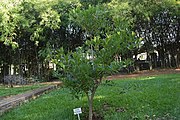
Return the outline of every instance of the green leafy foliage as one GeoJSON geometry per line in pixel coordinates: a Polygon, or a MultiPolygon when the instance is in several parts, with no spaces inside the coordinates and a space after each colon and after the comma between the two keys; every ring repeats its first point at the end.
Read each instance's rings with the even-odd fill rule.
{"type": "Polygon", "coordinates": [[[103,29],[107,30],[111,28],[111,24],[110,21],[111,17],[109,13],[110,12],[107,8],[102,5],[97,5],[99,6],[89,6],[88,9],[83,10],[83,9],[80,8],[82,7],[79,7],[73,10],[70,14],[70,20],[73,21],[83,28],[84,30],[88,32],[88,34],[93,35],[99,35],[101,33],[102,29],[103,29]]]}
{"type": "MultiPolygon", "coordinates": [[[[104,75],[110,74],[111,72],[115,71],[120,68],[121,64],[113,61],[113,56],[117,51],[117,46],[115,46],[115,44],[118,45],[118,44],[114,42],[110,43],[110,41],[103,44],[102,44],[105,40],[102,42],[100,42],[102,49],[99,48],[100,47],[99,43],[97,46],[97,44],[100,39],[96,40],[95,39],[91,41],[87,41],[88,45],[85,47],[92,47],[96,50],[86,49],[85,50],[81,47],[77,48],[75,52],[68,52],[66,55],[63,50],[63,49],[60,50],[53,61],[62,69],[64,80],[64,84],[72,89],[72,92],[74,92],[78,94],[80,92],[88,93],[93,91],[94,87],[97,88],[100,83],[104,75]],[[114,46],[115,47],[108,47],[112,45],[114,44],[114,46]],[[93,51],[93,57],[92,54],[91,54],[93,51]],[[94,44],[91,43],[96,43],[94,44]]],[[[62,78],[61,74],[59,77],[62,78]]]]}
{"type": "MultiPolygon", "coordinates": [[[[53,3],[57,3],[55,2],[50,3],[52,4],[47,4],[51,2],[50,1],[46,1],[46,4],[43,3],[43,1],[39,1],[39,2],[27,0],[16,2],[12,3],[14,2],[10,0],[7,1],[9,2],[1,2],[0,7],[1,12],[0,13],[2,15],[0,19],[0,31],[2,35],[0,37],[1,41],[5,43],[3,44],[9,45],[14,44],[15,41],[14,41],[17,37],[18,30],[19,31],[21,31],[25,29],[26,31],[31,33],[31,40],[39,40],[39,38],[43,37],[43,33],[42,33],[45,28],[48,28],[53,30],[59,28],[61,20],[60,19],[60,13],[59,13],[54,9],[52,9],[53,3]]],[[[11,45],[14,47],[18,47],[19,46],[11,45]]]]}
{"type": "MultiPolygon", "coordinates": [[[[92,112],[93,100],[96,90],[101,83],[104,76],[116,71],[125,66],[127,62],[114,61],[115,55],[123,54],[130,50],[136,46],[136,42],[135,35],[130,32],[131,30],[124,27],[118,26],[120,25],[115,23],[118,23],[112,19],[113,15],[111,12],[114,12],[112,7],[105,5],[98,5],[94,6],[89,6],[85,9],[80,6],[70,12],[70,20],[82,28],[88,34],[86,35],[91,40],[86,40],[85,46],[77,48],[75,52],[68,51],[66,54],[63,49],[60,49],[56,55],[52,57],[55,63],[61,69],[55,73],[60,78],[64,78],[64,84],[70,89],[76,97],[79,93],[84,93],[87,95],[89,103],[89,120],[93,119],[92,118],[92,112]]],[[[124,22],[125,24],[125,19],[124,22]]]]}

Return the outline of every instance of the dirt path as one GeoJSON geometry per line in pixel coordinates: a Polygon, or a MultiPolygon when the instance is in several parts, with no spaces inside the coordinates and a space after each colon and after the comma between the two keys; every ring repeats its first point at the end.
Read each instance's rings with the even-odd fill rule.
{"type": "Polygon", "coordinates": [[[180,68],[176,68],[178,69],[161,69],[151,70],[147,70],[136,72],[129,74],[121,74],[113,75],[106,78],[109,80],[110,80],[122,78],[122,79],[127,78],[131,78],[143,76],[153,76],[163,74],[168,74],[179,73],[180,75],[180,68]]]}

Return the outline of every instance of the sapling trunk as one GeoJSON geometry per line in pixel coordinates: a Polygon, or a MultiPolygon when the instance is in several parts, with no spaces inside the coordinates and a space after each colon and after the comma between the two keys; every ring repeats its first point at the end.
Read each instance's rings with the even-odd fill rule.
{"type": "Polygon", "coordinates": [[[93,101],[90,97],[89,102],[89,120],[92,120],[93,114],[93,101]]]}
{"type": "Polygon", "coordinates": [[[94,91],[90,94],[91,95],[87,94],[88,99],[89,111],[89,119],[87,120],[93,120],[93,102],[95,91],[94,91]]]}

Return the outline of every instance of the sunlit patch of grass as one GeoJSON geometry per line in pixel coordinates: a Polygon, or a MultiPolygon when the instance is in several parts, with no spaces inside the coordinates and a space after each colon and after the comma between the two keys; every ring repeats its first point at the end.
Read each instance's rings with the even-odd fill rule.
{"type": "Polygon", "coordinates": [[[155,79],[154,75],[153,77],[148,77],[142,78],[139,80],[151,80],[155,79]]]}
{"type": "MultiPolygon", "coordinates": [[[[127,120],[136,119],[143,120],[145,119],[176,120],[180,119],[180,88],[179,84],[180,78],[180,74],[171,74],[169,75],[160,75],[152,77],[131,78],[124,80],[118,80],[106,82],[106,84],[103,83],[98,89],[94,101],[94,110],[98,115],[103,116],[103,120],[127,120]]],[[[12,120],[10,119],[17,120],[77,120],[77,116],[74,116],[73,109],[77,107],[82,107],[83,112],[81,115],[82,120],[88,114],[87,110],[88,110],[87,100],[85,96],[78,100],[73,98],[68,89],[62,88],[64,89],[59,89],[54,91],[24,105],[9,112],[1,117],[2,120],[12,120]]]]}

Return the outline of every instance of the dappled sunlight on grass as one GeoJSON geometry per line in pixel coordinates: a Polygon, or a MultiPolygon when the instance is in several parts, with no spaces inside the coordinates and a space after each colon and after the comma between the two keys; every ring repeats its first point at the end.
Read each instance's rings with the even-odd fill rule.
{"type": "Polygon", "coordinates": [[[140,80],[152,80],[156,78],[157,77],[152,76],[154,77],[148,77],[137,79],[140,80]]]}

